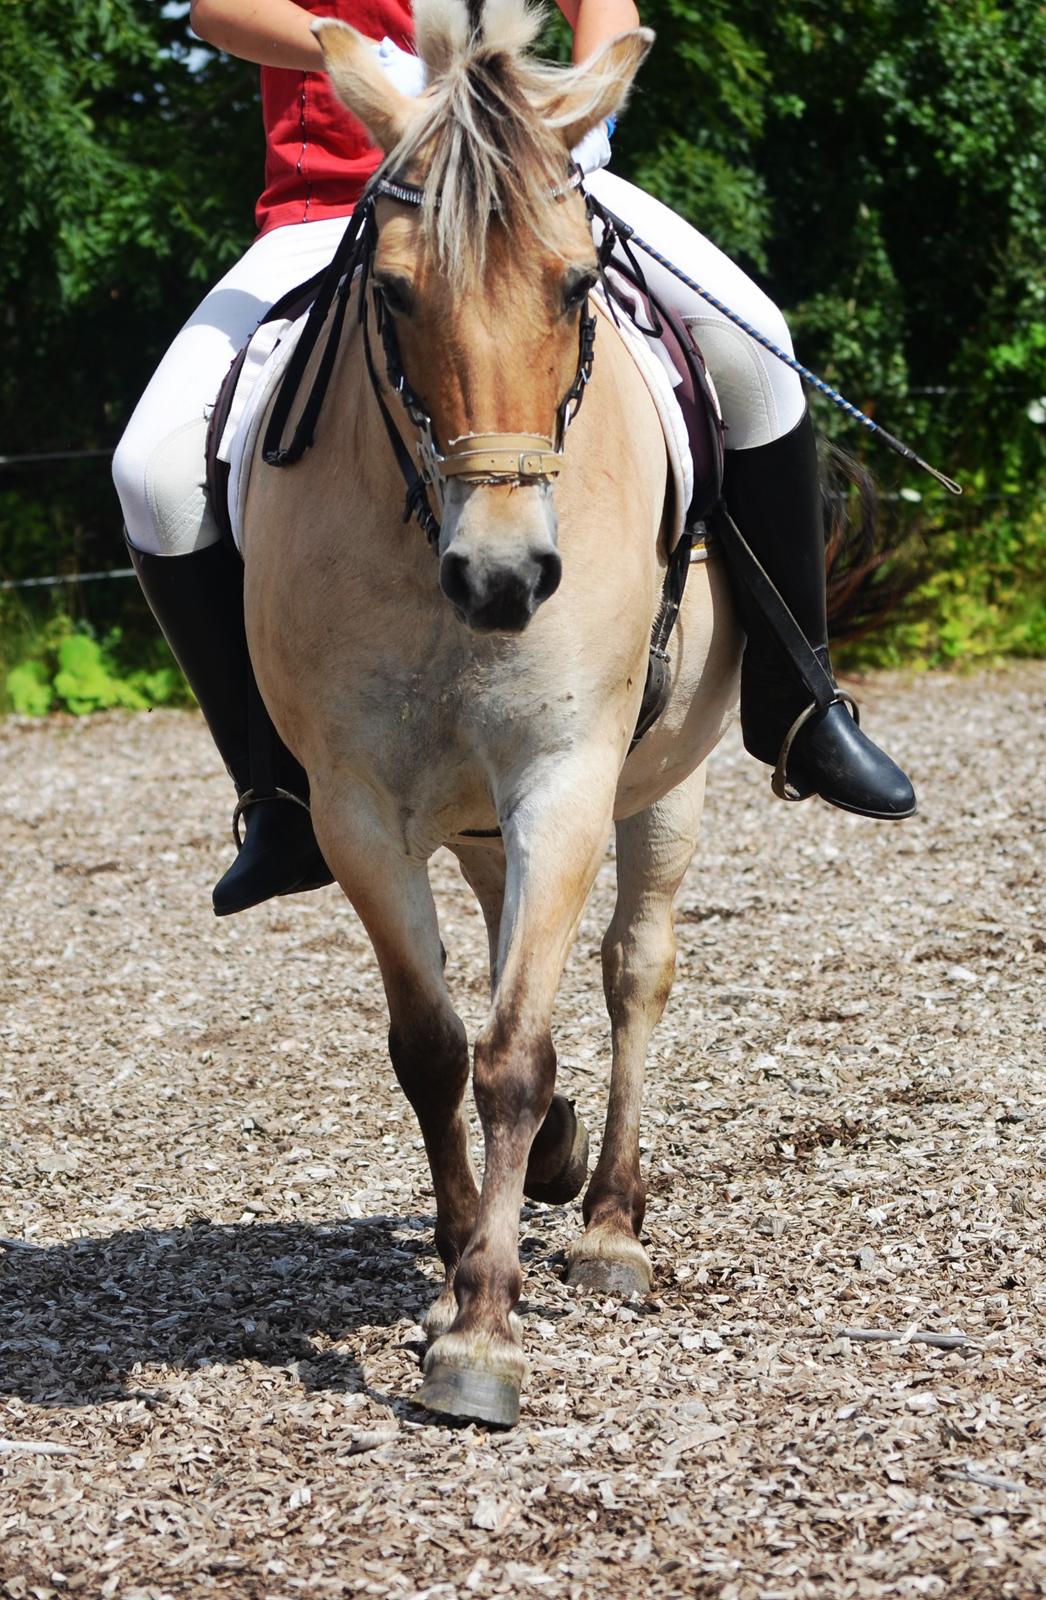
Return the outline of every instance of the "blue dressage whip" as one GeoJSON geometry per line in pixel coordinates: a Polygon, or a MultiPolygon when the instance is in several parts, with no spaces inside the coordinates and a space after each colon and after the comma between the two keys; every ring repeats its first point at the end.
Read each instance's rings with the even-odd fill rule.
{"type": "Polygon", "coordinates": [[[683,271],[635,232],[629,224],[605,207],[590,194],[585,195],[591,210],[627,249],[629,245],[635,245],[693,292],[702,298],[780,361],[792,369],[809,385],[827,398],[853,420],[874,434],[903,459],[927,473],[955,496],[964,493],[959,484],[928,463],[906,444],[891,434],[795,358],[786,352],[683,271]]]}

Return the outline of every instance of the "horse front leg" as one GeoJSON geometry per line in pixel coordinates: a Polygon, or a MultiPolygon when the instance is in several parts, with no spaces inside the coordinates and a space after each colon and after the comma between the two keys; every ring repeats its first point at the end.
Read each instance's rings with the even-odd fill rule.
{"type": "Polygon", "coordinates": [[[436,1201],[435,1243],[446,1273],[443,1290],[427,1314],[424,1325],[431,1337],[450,1325],[457,1310],[453,1295],[454,1275],[475,1223],[479,1194],[469,1152],[463,1100],[470,1070],[465,1029],[452,1006],[444,979],[442,949],[426,863],[408,858],[383,826],[367,791],[339,788],[329,804],[318,784],[314,784],[312,807],[314,823],[324,856],[366,927],[377,956],[389,1008],[389,1053],[398,1080],[417,1117],[426,1148],[436,1201]]]}
{"type": "Polygon", "coordinates": [[[665,1008],[674,977],[676,949],[672,903],[693,856],[703,807],[705,770],[703,766],[649,809],[616,824],[618,894],[614,914],[602,945],[604,989],[612,1028],[612,1065],[607,1117],[600,1156],[582,1206],[587,1230],[569,1251],[568,1282],[605,1294],[648,1293],[651,1280],[650,1263],[639,1236],[645,1214],[646,1188],[640,1170],[639,1140],[645,1060],[651,1035],[665,1008]]]}
{"type": "Polygon", "coordinates": [[[508,865],[492,1010],[475,1046],[474,1092],[484,1134],[485,1164],[476,1228],[458,1266],[454,1284],[458,1313],[451,1328],[429,1348],[419,1402],[436,1412],[506,1426],[516,1423],[525,1365],[515,1311],[522,1285],[518,1246],[519,1217],[531,1149],[552,1105],[556,1066],[550,1021],[557,987],[578,920],[603,854],[609,832],[615,776],[605,752],[560,773],[554,790],[528,796],[502,825],[508,865]]]}
{"type": "MultiPolygon", "coordinates": [[[[525,1197],[547,1204],[565,1204],[579,1196],[587,1178],[589,1135],[572,1102],[559,1092],[554,1093],[547,1113],[531,1147],[524,1184],[525,1197]]],[[[505,894],[506,860],[501,840],[480,844],[458,840],[452,845],[464,877],[480,904],[488,936],[492,994],[498,979],[498,959],[505,894]]]]}

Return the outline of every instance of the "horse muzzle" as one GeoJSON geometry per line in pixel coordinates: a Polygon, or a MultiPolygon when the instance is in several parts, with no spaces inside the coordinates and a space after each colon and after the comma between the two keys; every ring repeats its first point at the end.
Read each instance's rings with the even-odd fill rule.
{"type": "Polygon", "coordinates": [[[439,575],[441,589],[466,625],[478,632],[522,633],[541,604],[555,593],[562,575],[562,562],[556,546],[556,519],[550,486],[467,484],[459,480],[449,483],[442,531],[439,575]]]}

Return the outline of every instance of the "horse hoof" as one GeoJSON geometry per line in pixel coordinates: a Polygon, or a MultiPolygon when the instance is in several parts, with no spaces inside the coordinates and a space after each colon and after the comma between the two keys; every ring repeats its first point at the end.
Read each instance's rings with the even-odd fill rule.
{"type": "Polygon", "coordinates": [[[524,1182],[524,1192],[527,1198],[546,1204],[567,1204],[579,1195],[586,1182],[589,1151],[589,1135],[584,1123],[577,1115],[573,1103],[557,1092],[553,1097],[549,1110],[533,1144],[524,1182]],[[568,1151],[565,1158],[560,1154],[564,1150],[568,1151]]]}
{"type": "Polygon", "coordinates": [[[624,1260],[601,1257],[578,1259],[569,1265],[566,1280],[568,1285],[588,1293],[596,1293],[626,1299],[633,1294],[648,1295],[651,1287],[651,1273],[640,1261],[629,1259],[624,1260]]]}
{"type": "Polygon", "coordinates": [[[510,1428],[517,1424],[519,1416],[520,1384],[506,1375],[434,1363],[426,1373],[422,1386],[415,1397],[416,1401],[431,1412],[464,1421],[479,1421],[493,1427],[510,1428]]]}

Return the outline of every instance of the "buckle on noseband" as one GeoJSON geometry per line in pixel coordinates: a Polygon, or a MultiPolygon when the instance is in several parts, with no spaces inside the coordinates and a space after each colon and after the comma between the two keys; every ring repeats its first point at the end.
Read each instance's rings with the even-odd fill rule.
{"type": "Polygon", "coordinates": [[[465,435],[451,441],[445,454],[436,456],[440,470],[445,477],[457,476],[469,481],[495,481],[502,478],[513,480],[541,478],[558,475],[562,467],[563,451],[556,448],[548,436],[494,433],[465,435]]]}
{"type": "Polygon", "coordinates": [[[423,480],[432,493],[442,514],[447,480],[454,478],[476,485],[527,484],[546,481],[558,475],[562,469],[565,454],[547,436],[500,434],[467,434],[451,441],[445,453],[440,451],[435,441],[430,420],[426,417],[424,426],[419,426],[417,449],[423,480]]]}

